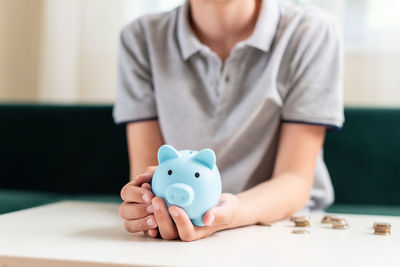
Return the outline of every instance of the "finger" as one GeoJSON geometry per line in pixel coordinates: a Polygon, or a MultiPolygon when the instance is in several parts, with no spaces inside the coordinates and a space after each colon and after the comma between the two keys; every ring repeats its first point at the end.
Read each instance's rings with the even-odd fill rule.
{"type": "Polygon", "coordinates": [[[229,207],[226,203],[227,202],[222,201],[218,206],[212,208],[205,213],[203,217],[203,223],[208,226],[223,225],[229,224],[230,220],[231,222],[232,214],[231,210],[229,207]]]}
{"type": "Polygon", "coordinates": [[[144,231],[145,235],[151,237],[155,238],[156,237],[158,236],[158,230],[156,229],[152,229],[144,231]]]}
{"type": "Polygon", "coordinates": [[[140,186],[144,183],[150,183],[152,179],[153,173],[144,173],[139,175],[134,178],[133,179],[129,184],[132,183],[132,185],[136,186],[140,186]]]}
{"type": "Polygon", "coordinates": [[[157,227],[157,223],[153,215],[149,215],[149,216],[139,219],[135,220],[125,220],[125,229],[129,232],[133,233],[147,230],[154,229],[157,227]]]}
{"type": "Polygon", "coordinates": [[[172,206],[168,209],[176,225],[180,239],[187,242],[192,241],[197,239],[197,235],[196,234],[195,229],[192,223],[184,210],[176,206],[172,206]]]}
{"type": "MultiPolygon", "coordinates": [[[[152,237],[154,238],[158,236],[158,230],[156,229],[152,229],[144,231],[144,234],[147,236],[152,237]]],[[[150,191],[151,191],[151,185],[147,183],[143,183],[141,186],[141,187],[146,189],[150,191]]],[[[152,205],[151,207],[151,212],[153,212],[152,205]]]]}
{"type": "Polygon", "coordinates": [[[154,215],[157,222],[159,232],[162,238],[168,240],[172,240],[178,238],[178,233],[176,228],[170,216],[166,205],[162,198],[158,197],[156,197],[152,199],[152,204],[154,212],[154,215]]]}
{"type": "Polygon", "coordinates": [[[119,209],[119,213],[120,217],[126,220],[139,219],[147,216],[153,213],[153,209],[151,204],[143,204],[129,203],[125,202],[120,205],[119,209]]]}
{"type": "Polygon", "coordinates": [[[148,183],[143,183],[141,186],[141,187],[146,189],[150,191],[152,191],[152,188],[150,184],[148,183]]]}
{"type": "Polygon", "coordinates": [[[131,185],[127,185],[122,188],[121,193],[121,197],[124,201],[128,202],[143,203],[150,203],[152,198],[153,198],[153,194],[151,191],[144,188],[139,187],[131,185]]]}

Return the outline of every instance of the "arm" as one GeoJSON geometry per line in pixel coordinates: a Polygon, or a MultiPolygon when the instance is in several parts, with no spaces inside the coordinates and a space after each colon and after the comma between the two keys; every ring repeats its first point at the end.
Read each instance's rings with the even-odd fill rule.
{"type": "Polygon", "coordinates": [[[310,192],[313,184],[315,167],[317,158],[322,148],[326,129],[322,126],[314,126],[302,124],[283,123],[281,129],[280,138],[273,175],[271,179],[237,195],[240,205],[240,212],[241,216],[238,216],[238,220],[234,223],[236,226],[259,223],[263,224],[275,221],[289,216],[304,206],[310,197],[310,192]]]}
{"type": "MultiPolygon", "coordinates": [[[[314,176],[314,171],[317,158],[321,150],[325,134],[325,127],[300,124],[282,123],[280,138],[273,175],[271,179],[237,195],[222,194],[219,204],[204,215],[203,220],[205,227],[194,227],[184,210],[176,206],[172,206],[168,209],[162,199],[155,197],[151,202],[154,209],[154,215],[158,229],[149,231],[149,236],[156,236],[159,230],[163,239],[174,239],[179,238],[185,241],[190,241],[206,237],[217,231],[225,229],[260,223],[264,224],[285,218],[303,207],[309,198],[314,176]]],[[[139,175],[137,180],[151,180],[151,174],[139,175]]],[[[127,230],[133,232],[139,228],[127,228],[127,230]]]]}
{"type": "Polygon", "coordinates": [[[230,228],[234,228],[246,225],[259,224],[264,224],[282,219],[289,216],[304,206],[309,198],[314,178],[314,173],[316,161],[322,147],[325,135],[326,128],[322,126],[314,126],[302,124],[283,123],[281,128],[280,139],[274,169],[273,178],[237,195],[226,194],[222,194],[220,202],[217,207],[211,209],[203,216],[203,221],[206,227],[194,227],[185,213],[180,207],[172,206],[168,209],[176,225],[177,231],[180,238],[185,241],[190,241],[202,238],[208,236],[217,231],[230,228]]]}
{"type": "Polygon", "coordinates": [[[130,174],[131,180],[138,175],[142,173],[145,173],[148,166],[153,166],[157,165],[157,152],[159,148],[164,142],[162,137],[160,128],[159,124],[157,120],[150,120],[141,122],[131,123],[127,125],[126,130],[128,149],[129,154],[130,170],[130,174]]]}

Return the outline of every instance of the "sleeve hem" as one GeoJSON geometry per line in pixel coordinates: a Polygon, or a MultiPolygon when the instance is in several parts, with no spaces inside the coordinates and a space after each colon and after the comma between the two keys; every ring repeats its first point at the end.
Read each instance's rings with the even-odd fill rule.
{"type": "Polygon", "coordinates": [[[318,122],[314,122],[299,120],[288,120],[282,119],[281,122],[288,123],[306,124],[311,125],[324,126],[330,131],[340,131],[342,128],[342,126],[338,126],[334,124],[324,123],[318,122]]]}
{"type": "Polygon", "coordinates": [[[314,116],[306,113],[294,112],[290,113],[286,112],[281,113],[281,118],[282,120],[293,121],[302,121],[306,122],[323,124],[334,125],[337,127],[341,128],[344,122],[343,110],[341,112],[336,114],[336,117],[335,115],[331,116],[314,116]]]}
{"type": "Polygon", "coordinates": [[[134,119],[123,120],[119,121],[115,121],[115,124],[119,126],[128,125],[126,124],[132,123],[141,122],[145,121],[158,120],[158,117],[156,116],[152,116],[154,117],[149,117],[134,119]]]}

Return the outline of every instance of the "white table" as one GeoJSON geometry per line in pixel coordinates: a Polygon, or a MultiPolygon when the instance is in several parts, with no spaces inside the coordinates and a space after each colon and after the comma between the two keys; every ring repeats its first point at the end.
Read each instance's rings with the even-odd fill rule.
{"type": "Polygon", "coordinates": [[[293,234],[293,222],[283,221],[270,226],[254,226],[219,232],[208,238],[193,242],[167,241],[145,237],[141,234],[130,234],[124,231],[122,220],[118,216],[118,204],[67,201],[7,214],[0,216],[0,267],[35,266],[77,266],[116,266],[301,266],[400,266],[400,217],[367,216],[353,215],[338,215],[347,219],[350,226],[348,230],[331,229],[328,225],[320,224],[321,215],[311,215],[310,235],[293,234]],[[392,236],[377,236],[373,234],[372,224],[377,221],[389,222],[392,226],[392,236]]]}

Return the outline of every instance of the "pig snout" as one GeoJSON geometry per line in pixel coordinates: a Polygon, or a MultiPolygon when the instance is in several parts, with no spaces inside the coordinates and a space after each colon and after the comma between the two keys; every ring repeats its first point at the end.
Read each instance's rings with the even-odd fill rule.
{"type": "Polygon", "coordinates": [[[189,186],[185,184],[180,183],[176,183],[171,185],[167,188],[166,195],[168,202],[172,205],[183,206],[187,206],[191,204],[194,198],[194,193],[192,187],[189,186]]]}

